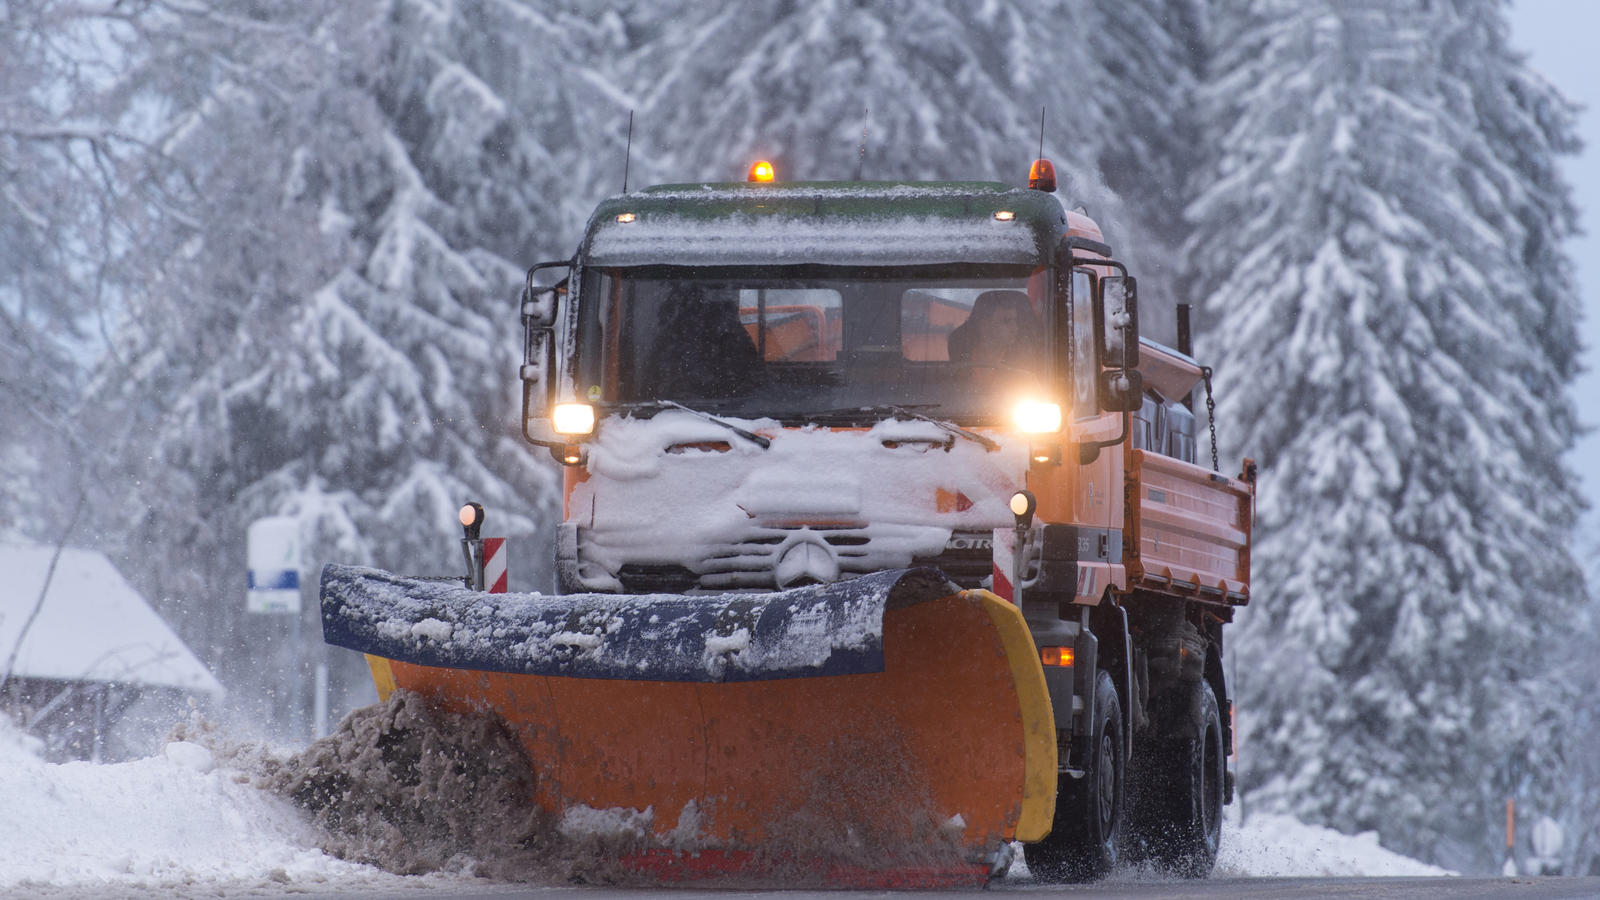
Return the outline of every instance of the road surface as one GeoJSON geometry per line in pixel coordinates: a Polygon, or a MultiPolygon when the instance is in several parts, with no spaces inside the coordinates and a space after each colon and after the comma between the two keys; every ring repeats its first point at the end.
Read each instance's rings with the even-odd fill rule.
{"type": "Polygon", "coordinates": [[[414,888],[370,890],[352,886],[322,892],[307,884],[224,887],[215,884],[184,889],[72,888],[31,887],[24,893],[0,892],[0,897],[27,897],[42,900],[145,900],[149,898],[254,898],[258,897],[327,898],[331,900],[578,900],[904,900],[915,897],[942,900],[1004,900],[1004,895],[1015,895],[1013,900],[1036,900],[1045,896],[1073,900],[1188,900],[1192,898],[1241,898],[1245,900],[1306,900],[1328,898],[1362,900],[1595,900],[1600,897],[1600,877],[1572,878],[1218,878],[1201,881],[1113,880],[1087,885],[1044,885],[1014,882],[1001,883],[988,890],[925,891],[711,890],[700,888],[641,889],[588,886],[552,887],[496,884],[439,886],[419,880],[414,888]]]}

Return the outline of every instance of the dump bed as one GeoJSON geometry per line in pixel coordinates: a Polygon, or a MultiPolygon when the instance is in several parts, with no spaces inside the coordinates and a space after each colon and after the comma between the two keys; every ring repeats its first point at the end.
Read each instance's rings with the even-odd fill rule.
{"type": "Polygon", "coordinates": [[[1125,479],[1126,514],[1125,557],[1130,587],[1186,595],[1196,600],[1230,606],[1243,605],[1249,600],[1249,558],[1255,484],[1247,478],[1252,467],[1247,460],[1245,476],[1230,478],[1176,458],[1136,449],[1128,452],[1125,479]]]}
{"type": "MultiPolygon", "coordinates": [[[[1125,556],[1130,588],[1182,595],[1194,600],[1228,606],[1244,605],[1249,599],[1249,556],[1254,504],[1254,463],[1246,459],[1241,475],[1232,478],[1174,456],[1130,445],[1125,456],[1125,556]]],[[[1147,387],[1168,402],[1188,396],[1204,377],[1202,368],[1188,355],[1145,339],[1141,341],[1139,369],[1147,387]]]]}

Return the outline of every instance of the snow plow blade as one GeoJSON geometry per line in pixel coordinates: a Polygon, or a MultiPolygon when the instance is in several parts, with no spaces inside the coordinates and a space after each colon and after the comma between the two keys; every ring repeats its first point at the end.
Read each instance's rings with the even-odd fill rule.
{"type": "Polygon", "coordinates": [[[934,569],[902,570],[774,593],[683,596],[490,594],[358,568],[328,565],[322,576],[321,607],[326,641],[367,654],[381,698],[398,688],[414,691],[455,712],[495,712],[517,733],[536,775],[536,803],[559,817],[584,808],[646,811],[659,847],[738,854],[778,848],[790,858],[829,855],[835,843],[860,850],[934,843],[974,864],[1010,840],[1037,841],[1049,831],[1056,796],[1056,730],[1038,654],[1019,610],[987,591],[958,589],[934,569]]]}

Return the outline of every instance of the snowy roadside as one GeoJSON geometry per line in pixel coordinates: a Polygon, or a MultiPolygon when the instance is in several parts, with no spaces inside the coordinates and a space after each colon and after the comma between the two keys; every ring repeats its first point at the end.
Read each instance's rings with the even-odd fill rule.
{"type": "Polygon", "coordinates": [[[1242,826],[1231,818],[1224,822],[1221,849],[1215,873],[1217,877],[1383,877],[1446,876],[1456,874],[1382,848],[1375,832],[1348,835],[1326,828],[1302,823],[1292,817],[1268,814],[1257,814],[1250,817],[1242,826]]]}
{"type": "Polygon", "coordinates": [[[191,742],[168,743],[161,755],[122,764],[48,763],[36,756],[36,741],[20,732],[10,718],[0,714],[0,868],[0,896],[44,896],[63,888],[88,891],[122,888],[174,895],[226,886],[400,887],[417,881],[333,858],[319,849],[312,827],[292,805],[251,785],[248,777],[217,767],[211,751],[191,742]]]}
{"type": "MultiPolygon", "coordinates": [[[[305,815],[286,801],[253,786],[251,775],[219,767],[211,751],[195,743],[170,742],[158,756],[121,764],[47,763],[37,757],[33,740],[20,733],[9,718],[0,716],[0,889],[0,897],[69,896],[76,892],[166,896],[269,895],[311,892],[426,890],[435,886],[485,885],[465,872],[402,876],[336,858],[317,848],[321,837],[305,815]]],[[[1448,873],[1383,849],[1373,834],[1348,836],[1279,816],[1258,815],[1243,826],[1227,823],[1218,876],[1381,876],[1442,875],[1448,873]]],[[[1136,871],[1118,877],[1140,878],[1136,871]]]]}

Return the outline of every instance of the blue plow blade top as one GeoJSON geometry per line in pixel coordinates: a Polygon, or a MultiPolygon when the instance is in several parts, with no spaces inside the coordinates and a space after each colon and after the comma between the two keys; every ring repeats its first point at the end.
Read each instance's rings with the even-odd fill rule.
{"type": "Polygon", "coordinates": [[[882,621],[885,609],[913,605],[960,591],[937,569],[908,569],[869,574],[847,581],[760,594],[652,595],[482,593],[449,584],[399,576],[369,568],[329,565],[321,573],[321,613],[326,643],[402,662],[446,668],[586,678],[690,682],[733,682],[883,672],[882,621]]]}

